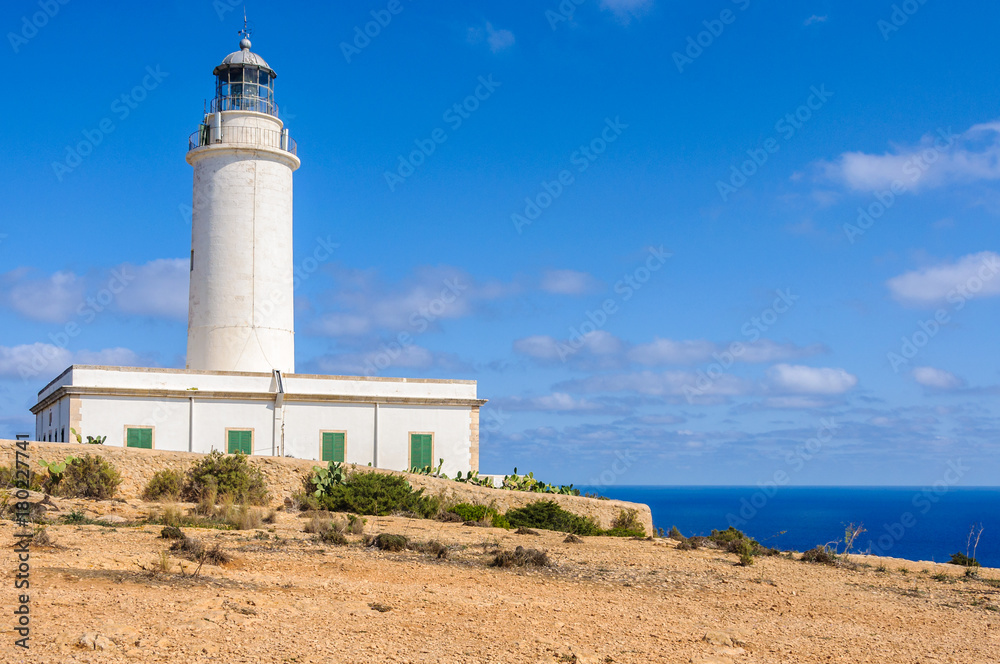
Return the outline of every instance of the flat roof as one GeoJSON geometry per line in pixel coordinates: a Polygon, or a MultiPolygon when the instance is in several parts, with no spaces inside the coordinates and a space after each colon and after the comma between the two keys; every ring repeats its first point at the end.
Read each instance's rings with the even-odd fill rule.
{"type": "MultiPolygon", "coordinates": [[[[76,369],[121,372],[167,373],[172,374],[206,375],[229,376],[269,377],[273,374],[269,372],[241,372],[209,371],[166,368],[130,367],[95,365],[74,365],[68,367],[38,392],[39,396],[68,373],[76,369]]],[[[299,374],[281,374],[288,378],[347,380],[363,382],[391,382],[427,384],[477,384],[476,380],[450,379],[433,379],[394,377],[366,376],[299,374]]]]}

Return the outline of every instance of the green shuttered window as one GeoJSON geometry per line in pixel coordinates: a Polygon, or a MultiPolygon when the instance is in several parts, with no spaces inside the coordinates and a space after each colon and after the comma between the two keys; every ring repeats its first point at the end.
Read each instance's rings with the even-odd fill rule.
{"type": "Polygon", "coordinates": [[[411,467],[424,468],[422,467],[432,466],[432,458],[433,434],[424,434],[412,433],[410,436],[410,451],[411,467]]]}
{"type": "Polygon", "coordinates": [[[148,449],[152,449],[153,433],[153,428],[130,427],[126,429],[126,446],[130,447],[148,449]]]}
{"type": "Polygon", "coordinates": [[[227,451],[231,454],[239,452],[249,456],[253,454],[253,430],[228,430],[228,446],[227,451]]]}
{"type": "Polygon", "coordinates": [[[321,460],[327,462],[331,461],[343,463],[345,459],[345,432],[322,432],[322,441],[321,460]]]}

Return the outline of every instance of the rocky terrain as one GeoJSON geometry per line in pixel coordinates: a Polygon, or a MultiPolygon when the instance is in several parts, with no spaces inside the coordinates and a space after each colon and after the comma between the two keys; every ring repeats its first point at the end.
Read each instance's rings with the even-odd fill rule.
{"type": "Polygon", "coordinates": [[[513,531],[418,519],[368,517],[363,534],[347,534],[347,545],[327,543],[304,531],[311,517],[295,511],[277,510],[271,522],[253,530],[181,529],[186,536],[220,548],[232,558],[227,564],[197,564],[168,549],[175,540],[161,539],[162,526],[142,523],[163,508],[136,499],[104,501],[54,499],[45,508],[47,546],[36,542],[31,551],[32,647],[27,654],[13,647],[14,523],[0,520],[6,561],[1,565],[5,620],[0,662],[584,662],[783,663],[868,662],[912,664],[997,662],[1000,644],[1000,571],[982,570],[976,578],[951,565],[853,557],[840,568],[781,557],[758,558],[753,566],[737,567],[735,555],[712,549],[678,550],[673,540],[590,537],[569,544],[562,533],[517,534],[513,531]],[[412,542],[440,541],[446,553],[381,550],[363,543],[365,537],[380,533],[403,534],[412,542]],[[544,567],[490,567],[498,552],[519,546],[546,551],[551,564],[544,567]]]}

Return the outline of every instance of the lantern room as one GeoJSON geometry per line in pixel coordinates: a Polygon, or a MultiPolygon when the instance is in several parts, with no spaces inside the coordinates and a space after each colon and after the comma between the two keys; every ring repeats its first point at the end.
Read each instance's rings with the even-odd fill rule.
{"type": "Polygon", "coordinates": [[[278,117],[278,108],[274,100],[274,81],[276,74],[260,56],[250,51],[251,43],[245,36],[240,43],[240,50],[229,55],[217,66],[213,72],[217,78],[216,95],[212,102],[211,112],[232,111],[254,111],[278,117]]]}

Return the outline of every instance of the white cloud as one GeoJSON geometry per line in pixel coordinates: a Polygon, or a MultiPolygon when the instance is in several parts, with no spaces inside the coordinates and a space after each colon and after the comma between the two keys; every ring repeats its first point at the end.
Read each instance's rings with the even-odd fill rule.
{"type": "Polygon", "coordinates": [[[123,265],[120,269],[123,274],[129,274],[134,277],[117,296],[118,309],[123,313],[186,320],[188,315],[190,264],[188,259],[157,259],[140,266],[123,265]]]}
{"type": "Polygon", "coordinates": [[[34,377],[41,371],[51,366],[57,366],[64,368],[72,364],[71,353],[67,350],[51,344],[38,343],[10,347],[0,346],[0,376],[7,377],[34,377]]]}
{"type": "Polygon", "coordinates": [[[653,5],[653,0],[601,0],[600,7],[605,10],[612,11],[621,22],[628,23],[631,18],[640,16],[650,10],[653,5]]]}
{"type": "Polygon", "coordinates": [[[734,362],[749,363],[768,363],[810,356],[826,352],[825,346],[818,344],[802,347],[789,343],[781,344],[765,339],[752,343],[718,344],[705,340],[674,340],[657,337],[651,342],[634,346],[603,330],[598,330],[578,338],[562,340],[546,335],[536,335],[514,341],[514,352],[545,363],[551,363],[571,361],[594,368],[595,364],[604,369],[623,368],[631,364],[645,367],[668,366],[691,366],[701,364],[723,364],[727,367],[734,362]]]}
{"type": "Polygon", "coordinates": [[[809,410],[827,407],[831,404],[827,400],[809,396],[784,396],[782,397],[770,397],[760,402],[760,406],[770,409],[787,410],[793,410],[804,409],[809,410]]]}
{"type": "Polygon", "coordinates": [[[565,362],[571,358],[586,360],[597,358],[618,358],[623,350],[623,342],[613,335],[603,330],[596,330],[573,340],[560,340],[548,335],[536,335],[516,340],[512,345],[515,352],[545,363],[565,362]]]}
{"type": "Polygon", "coordinates": [[[842,369],[826,368],[817,368],[799,365],[777,364],[767,372],[771,385],[779,390],[794,394],[842,394],[854,388],[858,381],[857,377],[842,369]]]}
{"type": "Polygon", "coordinates": [[[515,36],[511,31],[504,29],[495,30],[491,23],[487,22],[486,26],[487,38],[487,42],[492,52],[496,53],[512,46],[515,42],[515,36]]]}
{"type": "Polygon", "coordinates": [[[611,412],[615,410],[606,405],[589,400],[576,398],[564,392],[555,392],[551,394],[538,397],[510,397],[498,400],[497,407],[515,411],[535,411],[565,413],[594,413],[611,412]]]}
{"type": "Polygon", "coordinates": [[[717,349],[716,345],[710,342],[702,340],[686,341],[675,341],[668,339],[656,338],[653,342],[635,346],[628,351],[628,359],[639,364],[648,366],[667,365],[687,365],[707,361],[717,349]]]}
{"type": "Polygon", "coordinates": [[[0,346],[0,377],[16,377],[48,380],[55,377],[56,373],[74,364],[82,364],[116,366],[140,366],[148,363],[132,350],[125,348],[110,348],[98,351],[81,350],[74,353],[65,348],[51,344],[37,342],[12,347],[0,346]]]}
{"type": "Polygon", "coordinates": [[[739,361],[749,363],[768,363],[785,360],[812,356],[828,352],[827,348],[821,344],[814,344],[803,347],[790,343],[779,344],[766,338],[753,343],[744,344],[744,350],[738,357],[739,361]]]}
{"type": "Polygon", "coordinates": [[[813,14],[815,15],[812,15],[804,21],[804,25],[808,26],[817,23],[822,23],[828,21],[828,16],[826,15],[821,16],[813,14]]]}
{"type": "Polygon", "coordinates": [[[862,152],[845,152],[836,161],[820,163],[827,176],[857,191],[887,190],[895,183],[907,190],[932,188],[954,183],[1000,180],[1000,121],[976,125],[956,136],[947,129],[925,135],[915,147],[895,147],[892,151],[881,154],[870,154],[862,152]]]}
{"type": "Polygon", "coordinates": [[[52,323],[62,323],[68,321],[83,303],[86,287],[84,279],[69,271],[60,271],[43,278],[31,278],[32,271],[26,268],[22,268],[3,275],[2,282],[6,290],[6,303],[17,312],[28,319],[52,323]]]}
{"type": "Polygon", "coordinates": [[[396,373],[405,373],[410,370],[424,371],[433,368],[438,368],[450,371],[464,371],[470,368],[454,354],[437,352],[421,346],[411,345],[389,349],[383,348],[353,353],[339,353],[322,356],[311,361],[323,374],[392,376],[396,373]]]}
{"type": "Polygon", "coordinates": [[[988,250],[975,254],[967,255],[952,263],[942,263],[902,274],[887,281],[887,287],[894,298],[901,303],[912,306],[920,306],[931,305],[945,301],[951,296],[966,299],[979,297],[1000,295],[1000,254],[988,250]]]}
{"type": "Polygon", "coordinates": [[[707,385],[702,385],[697,374],[692,372],[678,371],[655,372],[644,371],[640,372],[592,376],[587,378],[566,382],[556,387],[567,391],[579,393],[630,392],[651,396],[685,396],[692,390],[697,390],[698,396],[734,396],[752,393],[754,389],[750,383],[730,374],[721,374],[707,385]]]}
{"type": "Polygon", "coordinates": [[[549,270],[543,276],[540,283],[540,287],[544,292],[561,295],[580,295],[595,292],[600,286],[599,282],[587,273],[573,270],[549,270]]]}
{"type": "MultiPolygon", "coordinates": [[[[517,291],[514,285],[495,282],[478,282],[461,269],[445,266],[423,266],[394,283],[385,283],[375,270],[354,270],[331,265],[332,279],[337,289],[325,297],[335,310],[321,314],[311,329],[318,334],[342,337],[367,335],[377,331],[421,333],[445,320],[463,318],[475,314],[479,304],[505,297],[517,291]]],[[[324,301],[312,303],[318,309],[325,309],[324,301]]]]}
{"type": "Polygon", "coordinates": [[[932,367],[915,367],[912,373],[914,380],[920,385],[934,389],[941,390],[954,390],[962,387],[966,384],[962,379],[950,372],[932,367]]]}
{"type": "Polygon", "coordinates": [[[59,271],[44,277],[35,277],[32,269],[20,268],[0,276],[0,283],[6,292],[0,299],[13,310],[29,319],[52,323],[64,323],[79,317],[87,319],[96,312],[109,311],[145,316],[186,319],[188,308],[189,261],[185,259],[157,259],[139,266],[125,264],[112,269],[101,269],[78,275],[70,271],[59,271]]]}
{"type": "Polygon", "coordinates": [[[516,40],[514,35],[510,30],[504,29],[495,29],[491,22],[486,22],[485,28],[473,27],[468,28],[466,35],[467,43],[474,44],[479,44],[485,41],[493,53],[497,53],[513,46],[516,40]]]}

